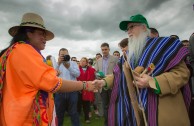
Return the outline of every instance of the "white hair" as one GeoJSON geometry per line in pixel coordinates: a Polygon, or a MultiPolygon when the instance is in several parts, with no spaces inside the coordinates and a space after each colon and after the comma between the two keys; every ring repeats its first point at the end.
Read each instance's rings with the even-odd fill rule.
{"type": "Polygon", "coordinates": [[[141,55],[146,43],[146,38],[150,35],[150,31],[146,26],[144,23],[143,26],[144,24],[146,28],[147,28],[145,32],[144,31],[140,32],[139,36],[137,37],[134,36],[130,37],[129,36],[128,43],[128,51],[129,49],[128,58],[129,62],[134,55],[135,62],[137,62],[141,55]]]}

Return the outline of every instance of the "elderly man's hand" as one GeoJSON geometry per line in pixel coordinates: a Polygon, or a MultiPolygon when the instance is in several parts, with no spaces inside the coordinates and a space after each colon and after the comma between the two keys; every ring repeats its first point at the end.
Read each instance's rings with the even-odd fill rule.
{"type": "Polygon", "coordinates": [[[149,82],[152,78],[152,77],[146,74],[141,75],[135,72],[133,72],[134,78],[134,82],[135,80],[134,84],[135,84],[140,88],[147,88],[151,86],[149,86],[149,82]]]}

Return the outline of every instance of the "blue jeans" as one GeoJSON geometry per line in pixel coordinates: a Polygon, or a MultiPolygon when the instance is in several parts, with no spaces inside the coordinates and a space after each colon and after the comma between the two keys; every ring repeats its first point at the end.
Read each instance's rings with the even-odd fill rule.
{"type": "Polygon", "coordinates": [[[58,126],[63,126],[64,115],[66,110],[67,110],[69,115],[70,115],[71,121],[72,126],[80,126],[79,116],[77,110],[78,93],[79,92],[72,92],[68,93],[56,93],[55,96],[55,100],[56,112],[58,120],[58,126]]]}

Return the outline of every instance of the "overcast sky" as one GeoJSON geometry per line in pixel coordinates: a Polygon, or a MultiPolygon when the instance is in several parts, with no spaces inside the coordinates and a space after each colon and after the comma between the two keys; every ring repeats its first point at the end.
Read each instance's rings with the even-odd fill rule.
{"type": "Polygon", "coordinates": [[[8,33],[8,29],[13,26],[19,25],[21,23],[21,19],[24,13],[29,12],[33,12],[38,14],[42,16],[44,20],[46,28],[51,31],[55,34],[55,38],[52,40],[47,42],[46,48],[42,53],[44,56],[51,55],[58,57],[58,52],[60,48],[67,48],[71,56],[75,56],[79,59],[82,57],[89,57],[87,58],[95,57],[95,53],[101,52],[100,47],[101,43],[105,42],[109,43],[111,51],[110,50],[111,55],[113,51],[118,50],[121,52],[117,45],[122,39],[127,37],[127,34],[119,29],[119,23],[123,20],[127,20],[132,15],[140,13],[144,15],[147,19],[150,27],[154,27],[159,30],[160,36],[168,36],[173,34],[177,34],[181,40],[185,39],[189,39],[189,37],[194,31],[194,7],[193,9],[194,0],[0,0],[0,50],[8,46],[11,39],[10,35],[8,33]]]}

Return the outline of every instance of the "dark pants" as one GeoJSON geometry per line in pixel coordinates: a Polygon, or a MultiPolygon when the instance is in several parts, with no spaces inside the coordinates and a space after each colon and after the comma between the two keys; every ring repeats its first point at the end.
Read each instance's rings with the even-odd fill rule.
{"type": "Polygon", "coordinates": [[[81,115],[82,109],[82,93],[80,92],[78,92],[78,98],[77,107],[77,111],[79,114],[80,115],[81,115]]]}
{"type": "MultiPolygon", "coordinates": [[[[90,103],[92,104],[95,111],[98,110],[97,105],[93,102],[94,103],[90,103]]],[[[91,110],[90,111],[91,113],[91,110]]]]}
{"type": "Polygon", "coordinates": [[[85,115],[85,121],[88,120],[89,120],[89,116],[90,108],[90,101],[82,101],[83,105],[84,117],[85,115]]]}
{"type": "Polygon", "coordinates": [[[104,126],[108,126],[108,110],[111,93],[111,92],[110,88],[109,90],[104,90],[103,88],[101,94],[103,106],[104,116],[104,126]]]}
{"type": "Polygon", "coordinates": [[[69,115],[70,115],[71,119],[72,126],[80,126],[79,116],[77,110],[78,93],[79,92],[72,92],[70,93],[56,93],[55,96],[55,100],[56,112],[58,120],[58,126],[62,126],[63,125],[64,115],[66,110],[67,110],[69,115]]]}

